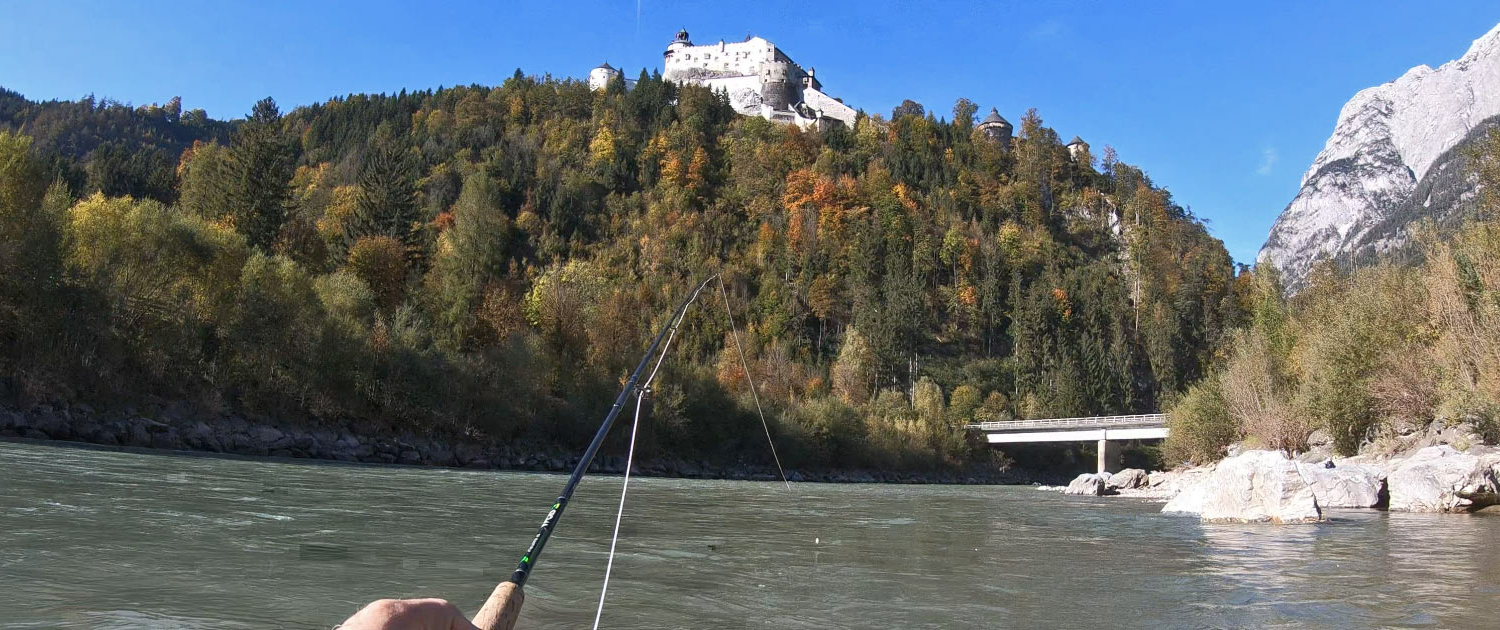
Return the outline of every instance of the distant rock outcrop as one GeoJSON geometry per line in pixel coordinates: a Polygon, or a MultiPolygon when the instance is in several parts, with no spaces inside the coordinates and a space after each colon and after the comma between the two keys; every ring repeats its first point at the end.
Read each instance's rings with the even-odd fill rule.
{"type": "Polygon", "coordinates": [[[1411,69],[1395,81],[1360,91],[1343,107],[1332,135],[1303,178],[1300,190],[1275,223],[1258,257],[1279,267],[1288,288],[1294,290],[1305,284],[1309,271],[1318,261],[1331,259],[1352,265],[1405,245],[1411,224],[1426,217],[1442,223],[1457,221],[1472,206],[1476,183],[1466,168],[1467,148],[1500,118],[1500,25],[1475,41],[1465,56],[1434,69],[1424,65],[1411,69]]]}

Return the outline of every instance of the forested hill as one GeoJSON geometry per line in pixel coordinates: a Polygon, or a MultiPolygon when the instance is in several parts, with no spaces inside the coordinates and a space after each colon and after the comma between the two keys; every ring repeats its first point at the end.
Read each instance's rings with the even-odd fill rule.
{"type": "MultiPolygon", "coordinates": [[[[519,72],[501,85],[345,97],[281,114],[269,98],[234,125],[163,108],[73,103],[26,104],[7,92],[0,107],[4,205],[0,207],[0,382],[15,401],[93,397],[117,401],[148,394],[223,408],[578,444],[585,439],[655,329],[698,280],[721,271],[776,437],[796,465],[930,467],[974,454],[959,426],[973,420],[1154,410],[1203,374],[1222,335],[1241,318],[1234,268],[1224,246],[1139,169],[1106,155],[1073,158],[1034,111],[1025,116],[1009,149],[974,130],[975,104],[962,99],[942,118],[909,101],[886,116],[862,116],[854,128],[812,133],[735,115],[721,96],[643,74],[635,89],[592,92],[580,81],[528,78],[519,72]]],[[[645,448],[704,458],[757,458],[764,449],[721,304],[710,299],[694,309],[652,398],[645,448]]]]}
{"type": "Polygon", "coordinates": [[[33,138],[35,152],[52,159],[52,167],[77,191],[102,191],[106,194],[157,198],[170,203],[175,191],[175,169],[182,152],[196,141],[228,142],[232,124],[210,119],[202,109],[183,111],[180,99],[174,97],[164,105],[152,105],[135,108],[113,101],[91,97],[74,102],[60,101],[32,102],[15,92],[0,87],[0,129],[17,130],[33,138]]]}

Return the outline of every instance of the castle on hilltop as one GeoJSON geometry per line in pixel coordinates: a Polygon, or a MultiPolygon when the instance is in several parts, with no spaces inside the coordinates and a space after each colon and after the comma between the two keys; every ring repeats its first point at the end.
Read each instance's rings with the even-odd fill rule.
{"type": "MultiPolygon", "coordinates": [[[[680,30],[664,52],[663,79],[680,84],[695,84],[726,93],[733,108],[742,115],[758,116],[774,122],[796,125],[804,129],[822,129],[836,123],[853,129],[857,112],[840,100],[825,94],[813,68],[803,69],[773,43],[759,36],[748,36],[743,42],[731,43],[720,40],[714,44],[694,45],[686,30],[680,30]]],[[[1013,145],[1014,126],[992,108],[989,114],[977,124],[977,131],[1007,150],[1013,145]]],[[[616,77],[623,79],[627,90],[633,88],[636,81],[624,78],[623,73],[606,62],[589,72],[588,85],[592,90],[602,90],[616,77]]],[[[1074,160],[1088,154],[1089,145],[1076,136],[1065,146],[1074,160]]]]}
{"type": "MultiPolygon", "coordinates": [[[[749,36],[743,42],[694,45],[686,30],[681,30],[664,52],[663,78],[681,84],[694,84],[725,92],[733,108],[741,114],[759,116],[774,122],[797,125],[802,128],[823,128],[831,124],[842,124],[852,129],[856,116],[855,110],[822,91],[822,85],[811,68],[805,70],[767,39],[749,36]]],[[[606,63],[590,71],[589,84],[592,89],[602,89],[612,78],[623,74],[606,63]]]]}

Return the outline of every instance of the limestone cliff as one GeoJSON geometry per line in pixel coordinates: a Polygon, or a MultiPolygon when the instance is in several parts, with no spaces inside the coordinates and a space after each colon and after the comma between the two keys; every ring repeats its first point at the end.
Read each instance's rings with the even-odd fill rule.
{"type": "Polygon", "coordinates": [[[1304,285],[1308,273],[1318,261],[1329,259],[1353,265],[1404,245],[1411,225],[1424,217],[1448,222],[1463,214],[1474,198],[1475,180],[1467,174],[1465,148],[1500,116],[1500,25],[1475,41],[1464,56],[1434,69],[1424,65],[1412,68],[1395,81],[1360,91],[1342,109],[1333,133],[1302,179],[1301,189],[1276,221],[1258,258],[1278,265],[1290,290],[1304,285]]]}

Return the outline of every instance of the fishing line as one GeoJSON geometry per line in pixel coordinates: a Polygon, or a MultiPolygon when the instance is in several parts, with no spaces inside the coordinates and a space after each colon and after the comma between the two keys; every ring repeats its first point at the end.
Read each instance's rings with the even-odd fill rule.
{"type": "MultiPolygon", "coordinates": [[[[621,492],[602,586],[592,630],[598,630],[612,572],[628,489],[643,401],[666,358],[676,334],[687,312],[686,306],[694,302],[707,280],[689,299],[672,324],[655,366],[646,380],[636,391],[637,400],[633,417],[621,492]]],[[[717,274],[709,280],[717,280],[729,320],[732,336],[741,362],[774,459],[786,488],[791,489],[775,449],[750,371],[747,360],[739,341],[722,277],[717,274]]]]}
{"type": "Polygon", "coordinates": [[[643,391],[638,393],[635,414],[632,424],[628,451],[620,501],[615,521],[605,574],[595,618],[593,625],[593,630],[598,630],[605,601],[618,539],[626,496],[630,477],[630,470],[633,464],[633,454],[635,449],[637,432],[640,416],[640,411],[644,395],[643,391]]]}
{"type": "Polygon", "coordinates": [[[717,280],[730,325],[732,337],[746,376],[749,387],[772,454],[780,475],[788,491],[791,490],[788,480],[777,455],[767,422],[760,403],[755,385],[747,359],[739,340],[726,290],[721,275],[717,280]]]}
{"type": "MultiPolygon", "coordinates": [[[[620,499],[614,526],[604,579],[594,622],[593,629],[597,630],[601,619],[609,581],[611,576],[631,472],[642,405],[644,398],[666,358],[677,331],[686,313],[685,307],[673,322],[665,344],[652,371],[646,380],[636,391],[637,400],[632,424],[620,499]]],[[[689,303],[695,300],[702,287],[700,286],[699,291],[695,291],[689,303]]]]}

